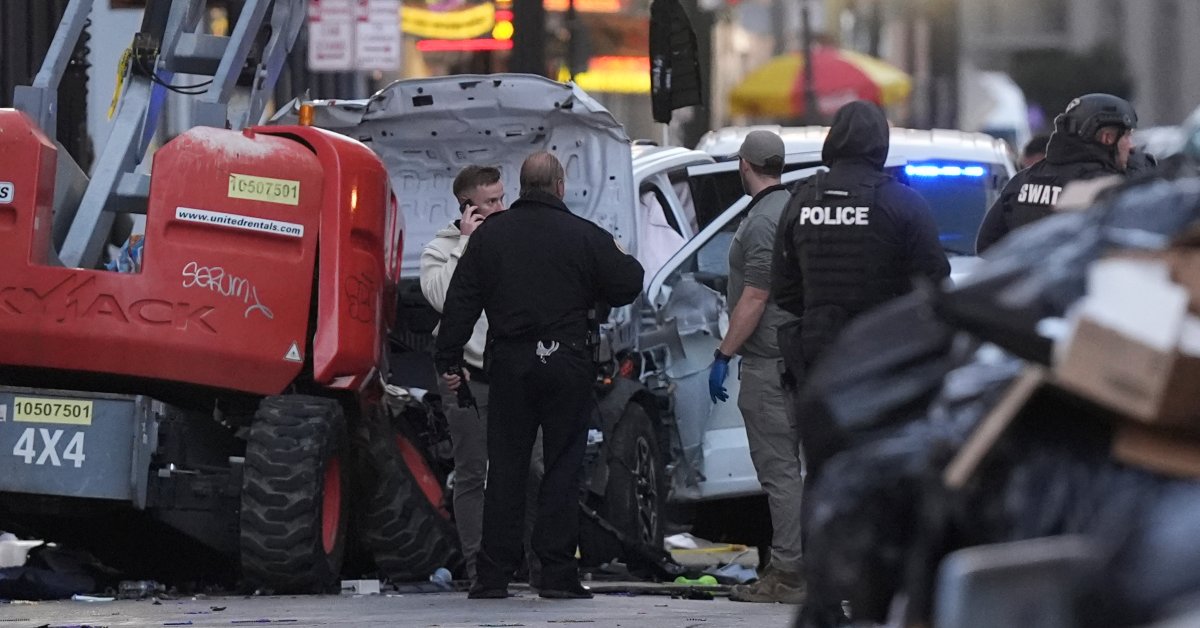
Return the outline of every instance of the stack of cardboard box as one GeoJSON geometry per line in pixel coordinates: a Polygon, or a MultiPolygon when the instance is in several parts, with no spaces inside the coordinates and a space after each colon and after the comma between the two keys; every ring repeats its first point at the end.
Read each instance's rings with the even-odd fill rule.
{"type": "Polygon", "coordinates": [[[951,488],[964,487],[1003,434],[1027,410],[1030,400],[1045,386],[1055,387],[1091,402],[1096,419],[1112,423],[1112,456],[1121,462],[1171,476],[1200,478],[1200,232],[1161,252],[1119,253],[1096,262],[1089,268],[1087,294],[1070,312],[1068,330],[1056,343],[1052,369],[1030,364],[978,426],[944,473],[944,483],[951,488]]]}
{"type": "Polygon", "coordinates": [[[1116,412],[1125,419],[1117,421],[1113,442],[1113,453],[1118,460],[1172,475],[1200,478],[1200,247],[1195,237],[1183,239],[1165,251],[1156,253],[1118,254],[1094,263],[1089,270],[1087,296],[1072,310],[1073,332],[1057,344],[1053,383],[1116,412]]]}

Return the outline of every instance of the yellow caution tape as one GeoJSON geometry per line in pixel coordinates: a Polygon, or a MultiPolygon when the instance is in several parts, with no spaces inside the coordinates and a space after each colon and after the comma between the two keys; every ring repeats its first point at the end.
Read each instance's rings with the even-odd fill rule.
{"type": "Polygon", "coordinates": [[[124,52],[120,58],[118,65],[117,75],[115,88],[107,115],[108,119],[112,119],[119,100],[125,78],[128,73],[133,48],[129,47],[124,52]]]}

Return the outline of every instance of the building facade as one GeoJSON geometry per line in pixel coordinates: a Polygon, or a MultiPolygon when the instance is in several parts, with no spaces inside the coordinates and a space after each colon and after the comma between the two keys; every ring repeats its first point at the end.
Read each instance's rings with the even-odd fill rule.
{"type": "Polygon", "coordinates": [[[1058,49],[1081,53],[1091,50],[1101,44],[1110,44],[1123,54],[1133,87],[1133,99],[1143,126],[1177,124],[1200,105],[1200,74],[1191,70],[1189,60],[1200,58],[1200,3],[1195,0],[960,0],[961,48],[964,62],[985,70],[1010,71],[1013,58],[1019,52],[1040,49],[1058,49]]]}

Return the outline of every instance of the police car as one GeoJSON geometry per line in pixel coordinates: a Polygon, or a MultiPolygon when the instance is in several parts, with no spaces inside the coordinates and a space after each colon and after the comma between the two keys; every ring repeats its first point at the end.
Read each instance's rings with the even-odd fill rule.
{"type": "MultiPolygon", "coordinates": [[[[918,191],[928,202],[939,230],[940,239],[952,264],[952,279],[964,277],[976,264],[974,240],[984,216],[1016,169],[1009,146],[1004,141],[983,133],[941,129],[927,130],[892,128],[886,170],[899,180],[918,191]]],[[[785,143],[787,171],[811,166],[814,154],[817,162],[829,127],[750,126],[746,127],[730,127],[707,133],[695,147],[721,160],[734,160],[741,143],[750,131],[761,129],[779,134],[785,143]]]]}

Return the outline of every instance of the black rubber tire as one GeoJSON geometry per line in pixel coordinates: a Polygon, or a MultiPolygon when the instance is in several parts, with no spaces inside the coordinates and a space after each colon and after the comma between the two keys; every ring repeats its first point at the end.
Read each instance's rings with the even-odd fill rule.
{"type": "Polygon", "coordinates": [[[360,445],[367,456],[367,467],[364,479],[367,497],[363,512],[362,540],[381,573],[394,583],[424,581],[441,566],[456,574],[460,574],[464,563],[457,532],[440,504],[435,505],[426,496],[400,451],[396,439],[405,437],[382,421],[369,426],[366,432],[367,442],[360,445]]]}
{"type": "MultiPolygon", "coordinates": [[[[606,443],[608,471],[608,479],[604,497],[598,505],[597,512],[630,540],[662,549],[666,519],[665,503],[667,492],[666,475],[654,426],[644,407],[635,402],[629,402],[610,439],[606,443]]],[[[611,535],[584,518],[581,528],[581,554],[586,565],[599,564],[617,558],[628,564],[637,559],[623,552],[619,542],[611,535]]]]}
{"type": "Polygon", "coordinates": [[[349,503],[351,465],[348,459],[345,417],[341,406],[336,400],[312,396],[286,395],[262,399],[249,433],[244,464],[240,519],[240,546],[243,577],[248,588],[276,593],[318,593],[336,590],[345,549],[349,503]],[[332,547],[326,548],[325,529],[325,487],[327,470],[335,459],[338,465],[338,497],[332,547]]]}

